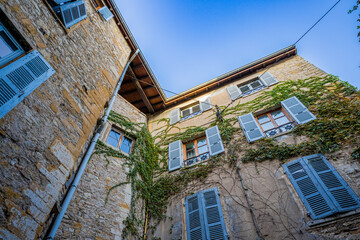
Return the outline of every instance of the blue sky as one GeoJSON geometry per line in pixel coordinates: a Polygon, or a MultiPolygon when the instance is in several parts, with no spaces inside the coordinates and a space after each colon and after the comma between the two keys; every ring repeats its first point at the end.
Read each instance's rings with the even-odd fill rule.
{"type": "MultiPolygon", "coordinates": [[[[294,1],[276,0],[272,1],[248,0],[239,1],[231,0],[151,0],[115,0],[120,10],[161,86],[166,89],[179,93],[227,72],[288,46],[292,44],[316,22],[337,0],[310,0],[294,1]]],[[[347,14],[354,4],[356,0],[342,0],[318,25],[297,44],[298,54],[316,66],[360,88],[360,44],[357,38],[356,20],[359,13],[347,14]]],[[[171,93],[164,92],[169,98],[171,93]]]]}

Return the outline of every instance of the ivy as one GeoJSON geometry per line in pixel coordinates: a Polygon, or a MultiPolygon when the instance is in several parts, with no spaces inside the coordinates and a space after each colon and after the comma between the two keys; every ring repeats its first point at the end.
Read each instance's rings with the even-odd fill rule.
{"type": "MultiPolygon", "coordinates": [[[[140,123],[134,123],[128,118],[112,111],[109,116],[109,120],[120,126],[127,134],[133,136],[136,140],[132,153],[126,155],[98,140],[94,154],[102,154],[105,158],[110,157],[126,159],[124,164],[129,168],[126,182],[116,184],[110,188],[105,199],[107,202],[112,190],[125,184],[130,184],[132,192],[129,216],[124,221],[123,239],[131,235],[139,238],[143,237],[139,232],[140,228],[153,230],[160,221],[166,218],[165,214],[170,197],[180,193],[194,180],[203,181],[216,168],[227,163],[231,166],[236,166],[237,157],[244,163],[251,162],[257,163],[262,161],[278,159],[283,162],[292,157],[301,156],[317,153],[325,153],[337,151],[345,144],[359,144],[360,120],[360,95],[357,89],[333,76],[329,76],[286,81],[276,84],[271,90],[263,91],[252,101],[227,107],[219,106],[220,111],[222,111],[222,118],[217,118],[215,113],[211,114],[208,119],[209,127],[217,125],[219,129],[224,144],[229,151],[225,155],[217,155],[202,163],[182,168],[174,173],[168,174],[168,144],[177,140],[187,141],[203,135],[206,129],[201,126],[194,126],[183,128],[169,124],[169,119],[163,118],[153,122],[162,127],[153,130],[153,135],[149,132],[146,124],[140,123]],[[274,139],[262,139],[249,145],[238,126],[237,117],[244,114],[280,105],[282,101],[295,95],[303,103],[314,113],[317,119],[306,124],[297,126],[291,133],[305,139],[301,143],[291,144],[280,143],[274,139]],[[145,222],[138,218],[142,210],[145,215],[145,222]],[[140,212],[136,206],[143,206],[140,212]],[[154,223],[151,227],[149,222],[154,223]]],[[[352,154],[353,158],[359,160],[360,151],[358,147],[352,154]]]]}

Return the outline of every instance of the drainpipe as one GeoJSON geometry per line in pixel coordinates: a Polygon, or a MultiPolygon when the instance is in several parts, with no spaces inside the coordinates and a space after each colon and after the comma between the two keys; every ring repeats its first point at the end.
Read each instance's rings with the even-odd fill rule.
{"type": "Polygon", "coordinates": [[[76,174],[72,184],[66,195],[61,207],[61,211],[58,214],[51,228],[47,237],[48,240],[54,239],[55,235],[65,213],[68,207],[74,193],[89,160],[95,147],[97,141],[104,127],[111,110],[113,104],[119,90],[124,77],[129,66],[132,61],[136,56],[139,52],[138,48],[128,61],[122,73],[114,91],[104,116],[102,117],[101,124],[93,138],[89,147],[85,154],[85,155],[76,174]]]}

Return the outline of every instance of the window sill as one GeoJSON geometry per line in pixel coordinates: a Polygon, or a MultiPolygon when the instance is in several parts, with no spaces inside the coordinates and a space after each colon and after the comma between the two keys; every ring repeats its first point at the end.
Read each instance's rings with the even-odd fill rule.
{"type": "Polygon", "coordinates": [[[310,221],[306,222],[308,229],[314,229],[312,228],[322,227],[333,223],[341,219],[355,215],[359,214],[360,216],[360,209],[356,209],[345,213],[339,213],[335,216],[330,216],[323,219],[315,220],[310,221]]]}

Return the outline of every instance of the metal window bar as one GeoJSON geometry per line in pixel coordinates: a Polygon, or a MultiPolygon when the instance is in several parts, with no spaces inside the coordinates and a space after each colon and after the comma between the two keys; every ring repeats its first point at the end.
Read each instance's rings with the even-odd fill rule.
{"type": "Polygon", "coordinates": [[[253,93],[261,90],[262,89],[266,88],[267,87],[263,85],[261,86],[260,86],[251,90],[247,91],[246,92],[241,94],[242,97],[249,95],[253,93]]]}
{"type": "Polygon", "coordinates": [[[183,120],[185,120],[195,116],[202,113],[201,111],[196,111],[198,112],[195,112],[181,118],[183,120]]]}
{"type": "Polygon", "coordinates": [[[204,161],[210,158],[210,153],[208,152],[204,153],[203,153],[199,155],[188,159],[184,161],[184,166],[189,166],[196,163],[204,161]]]}
{"type": "Polygon", "coordinates": [[[271,137],[279,134],[285,132],[292,130],[296,125],[295,122],[290,122],[285,124],[284,124],[275,128],[273,128],[264,132],[265,133],[267,137],[271,137]]]}

